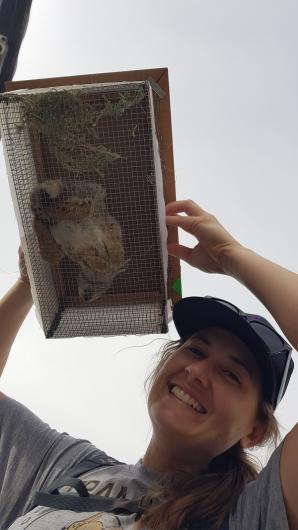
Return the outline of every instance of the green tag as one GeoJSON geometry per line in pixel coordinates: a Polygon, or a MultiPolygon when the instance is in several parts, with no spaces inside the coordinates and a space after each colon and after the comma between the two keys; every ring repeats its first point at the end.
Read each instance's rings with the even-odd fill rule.
{"type": "Polygon", "coordinates": [[[171,288],[177,293],[181,296],[182,296],[182,290],[181,279],[179,276],[172,285],[171,288]]]}

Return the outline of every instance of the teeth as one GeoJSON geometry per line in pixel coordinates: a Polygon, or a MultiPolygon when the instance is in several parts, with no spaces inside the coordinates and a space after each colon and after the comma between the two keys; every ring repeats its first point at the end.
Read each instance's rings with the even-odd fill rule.
{"type": "Polygon", "coordinates": [[[170,391],[172,393],[179,399],[187,404],[191,406],[196,410],[201,413],[205,413],[206,412],[202,406],[196,400],[186,393],[180,388],[178,386],[174,386],[170,391]]]}

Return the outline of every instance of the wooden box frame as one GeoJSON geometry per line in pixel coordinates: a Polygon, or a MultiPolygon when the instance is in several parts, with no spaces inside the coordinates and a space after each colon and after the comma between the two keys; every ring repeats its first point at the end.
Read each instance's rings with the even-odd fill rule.
{"type": "MultiPolygon", "coordinates": [[[[151,69],[83,75],[42,79],[38,79],[19,81],[10,81],[5,84],[6,91],[14,91],[20,89],[29,89],[86,84],[122,82],[149,81],[153,90],[154,109],[156,129],[159,147],[162,170],[163,186],[163,191],[166,204],[169,202],[176,200],[172,135],[168,70],[167,68],[160,68],[156,69],[151,69]]],[[[168,268],[167,297],[171,299],[173,304],[181,298],[181,272],[179,260],[169,255],[168,268]]],[[[170,227],[168,230],[168,243],[178,243],[178,229],[170,227]]],[[[104,302],[107,303],[115,304],[115,295],[104,295],[104,302]]],[[[121,301],[128,302],[129,295],[123,295],[121,301]]],[[[155,293],[152,293],[152,299],[156,298],[155,293]]]]}

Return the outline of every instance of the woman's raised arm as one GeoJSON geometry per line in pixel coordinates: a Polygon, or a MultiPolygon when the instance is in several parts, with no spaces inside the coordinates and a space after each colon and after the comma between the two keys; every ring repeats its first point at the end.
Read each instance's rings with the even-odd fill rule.
{"type": "Polygon", "coordinates": [[[24,260],[22,251],[20,247],[19,252],[19,258],[20,276],[13,286],[9,290],[0,301],[0,376],[1,376],[7,361],[10,350],[19,329],[33,304],[33,300],[31,294],[30,285],[24,264],[24,260]]]}
{"type": "Polygon", "coordinates": [[[251,291],[263,304],[275,319],[284,334],[295,350],[298,351],[298,274],[291,271],[259,255],[251,250],[243,248],[236,248],[223,255],[222,261],[227,274],[236,279],[251,291]]]}
{"type": "Polygon", "coordinates": [[[219,222],[214,215],[205,211],[197,204],[189,200],[169,203],[166,208],[167,220],[168,225],[182,228],[196,237],[199,242],[194,248],[190,248],[175,244],[168,245],[169,253],[184,260],[193,266],[205,272],[223,274],[233,277],[249,289],[263,304],[268,310],[276,321],[292,346],[298,351],[298,275],[275,263],[259,255],[252,250],[243,246],[231,236],[219,222]],[[186,213],[186,216],[176,215],[182,212],[186,213]]]}

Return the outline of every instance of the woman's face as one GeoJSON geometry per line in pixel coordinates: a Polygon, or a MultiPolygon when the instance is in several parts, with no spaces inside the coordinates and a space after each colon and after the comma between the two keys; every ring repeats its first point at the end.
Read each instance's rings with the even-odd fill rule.
{"type": "Polygon", "coordinates": [[[261,394],[260,378],[258,366],[248,347],[237,337],[221,327],[211,327],[202,330],[186,342],[169,358],[152,386],[148,399],[148,409],[153,427],[153,439],[158,446],[179,459],[179,455],[192,464],[207,463],[240,440],[244,448],[257,443],[262,427],[256,418],[258,404],[261,394]]]}

